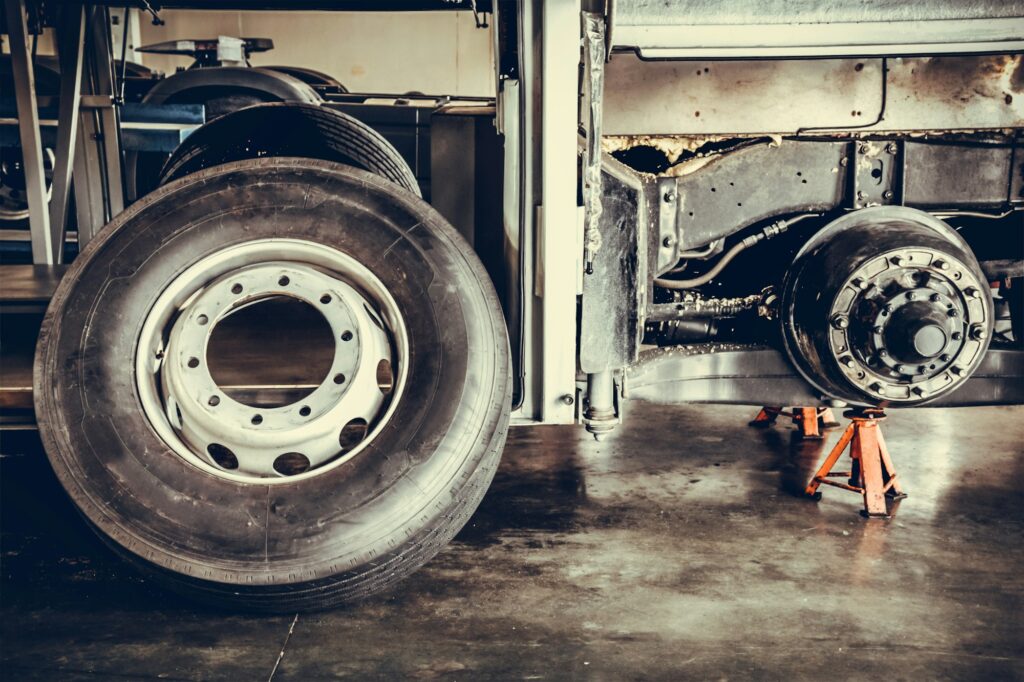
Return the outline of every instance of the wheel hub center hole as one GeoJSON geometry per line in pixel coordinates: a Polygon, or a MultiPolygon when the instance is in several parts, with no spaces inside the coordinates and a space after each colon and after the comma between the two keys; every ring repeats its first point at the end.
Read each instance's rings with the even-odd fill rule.
{"type": "Polygon", "coordinates": [[[220,320],[213,329],[207,347],[207,365],[213,379],[222,391],[236,401],[253,407],[272,408],[290,405],[308,396],[327,379],[333,363],[335,343],[330,325],[322,314],[310,304],[289,296],[268,296],[239,307],[220,320]]]}

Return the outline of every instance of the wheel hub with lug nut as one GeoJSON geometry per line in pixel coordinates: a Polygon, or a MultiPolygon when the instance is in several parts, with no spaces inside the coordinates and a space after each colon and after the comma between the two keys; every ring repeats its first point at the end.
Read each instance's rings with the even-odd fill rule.
{"type": "Polygon", "coordinates": [[[832,316],[857,321],[844,327],[833,326],[829,335],[830,346],[849,381],[871,393],[891,401],[920,399],[947,388],[961,378],[951,371],[955,364],[972,365],[979,350],[979,341],[970,338],[969,328],[986,323],[986,309],[972,285],[969,268],[947,254],[926,248],[911,248],[885,253],[867,261],[853,273],[833,302],[832,316]]]}

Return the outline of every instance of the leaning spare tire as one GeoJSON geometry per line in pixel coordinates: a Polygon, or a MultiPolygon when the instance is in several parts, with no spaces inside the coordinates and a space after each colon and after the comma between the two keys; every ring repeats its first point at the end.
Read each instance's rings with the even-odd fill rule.
{"type": "Polygon", "coordinates": [[[510,399],[509,350],[501,309],[485,270],[461,236],[426,203],[373,174],[329,162],[289,158],[238,161],[189,175],[158,189],[122,213],[97,236],[68,270],[50,304],[38,342],[35,366],[35,407],[43,443],[58,479],[89,523],[119,553],[176,590],[211,601],[268,612],[323,607],[385,590],[434,556],[468,520],[492,479],[507,432],[510,399]],[[207,367],[209,338],[230,316],[267,298],[298,300],[315,307],[330,326],[335,346],[327,379],[297,402],[267,407],[220,387],[207,367]]]}
{"type": "Polygon", "coordinates": [[[382,136],[371,127],[347,114],[315,104],[282,102],[251,106],[225,115],[204,125],[190,135],[175,151],[166,163],[161,173],[160,185],[203,169],[238,160],[281,156],[300,157],[339,162],[375,173],[419,196],[420,192],[414,173],[400,153],[382,136]]]}

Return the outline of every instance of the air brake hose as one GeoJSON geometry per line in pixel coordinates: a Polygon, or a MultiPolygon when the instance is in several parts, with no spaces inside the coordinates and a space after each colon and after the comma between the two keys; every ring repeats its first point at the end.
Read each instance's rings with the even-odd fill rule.
{"type": "Polygon", "coordinates": [[[708,272],[700,276],[684,280],[654,278],[655,285],[672,290],[691,289],[708,283],[718,276],[725,267],[742,251],[764,240],[770,239],[786,231],[789,226],[803,219],[818,214],[805,214],[789,220],[780,220],[764,228],[760,232],[745,238],[730,248],[708,272]]]}

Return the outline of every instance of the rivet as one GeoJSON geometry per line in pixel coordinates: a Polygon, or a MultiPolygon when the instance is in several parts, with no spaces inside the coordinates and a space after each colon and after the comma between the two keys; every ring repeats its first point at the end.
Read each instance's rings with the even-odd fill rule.
{"type": "Polygon", "coordinates": [[[574,405],[574,397],[569,394],[564,394],[560,399],[563,404],[568,405],[574,405]]]}

